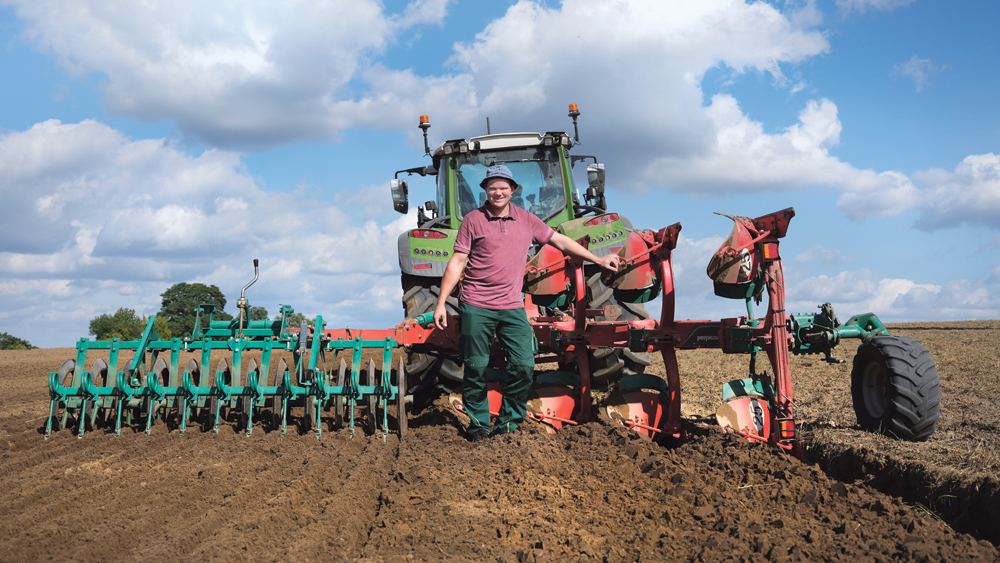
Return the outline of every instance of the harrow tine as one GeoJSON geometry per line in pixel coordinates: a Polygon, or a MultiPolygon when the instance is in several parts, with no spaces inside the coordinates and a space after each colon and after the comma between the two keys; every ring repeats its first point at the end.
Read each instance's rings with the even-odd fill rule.
{"type": "MultiPolygon", "coordinates": [[[[103,390],[107,387],[108,369],[108,365],[103,359],[99,358],[94,363],[90,372],[90,378],[93,385],[103,390]]],[[[106,407],[106,399],[104,393],[101,393],[101,397],[95,397],[94,403],[89,421],[89,427],[92,431],[96,428],[98,416],[101,414],[101,410],[106,407]]]]}
{"type": "Polygon", "coordinates": [[[223,406],[223,401],[228,399],[228,393],[225,393],[226,384],[230,378],[230,369],[227,360],[223,358],[218,364],[215,377],[215,391],[210,400],[210,417],[214,418],[213,433],[218,435],[220,410],[226,408],[228,416],[228,408],[223,406]]]}
{"type": "Polygon", "coordinates": [[[181,417],[180,436],[184,435],[189,414],[195,416],[200,416],[204,409],[198,408],[200,391],[194,382],[197,381],[199,385],[203,383],[201,380],[200,367],[196,360],[190,359],[185,366],[182,374],[181,417]]]}
{"type": "MultiPolygon", "coordinates": [[[[85,394],[81,399],[78,416],[79,416],[79,427],[77,435],[78,439],[82,438],[85,431],[87,398],[85,394]]],[[[81,383],[89,379],[89,374],[83,373],[81,379],[81,383]]],[[[82,385],[80,385],[82,389],[86,388],[82,385]]]]}
{"type": "Polygon", "coordinates": [[[71,373],[75,368],[75,360],[68,358],[56,372],[51,372],[49,377],[50,399],[50,405],[49,416],[46,423],[45,439],[47,439],[51,434],[55,420],[56,430],[65,426],[65,422],[61,423],[56,420],[60,403],[65,403],[66,397],[64,388],[67,375],[71,373]]]}
{"type": "MultiPolygon", "coordinates": [[[[140,375],[139,379],[140,383],[140,387],[145,394],[142,401],[143,409],[147,413],[145,434],[148,435],[151,433],[152,424],[157,412],[158,401],[149,388],[149,381],[151,377],[156,377],[157,368],[163,358],[160,358],[154,365],[152,371],[146,372],[144,364],[140,364],[139,369],[140,375]]],[[[162,367],[165,369],[166,364],[163,362],[162,367]]]]}
{"type": "Polygon", "coordinates": [[[189,401],[197,402],[197,388],[192,394],[193,382],[193,378],[198,372],[198,364],[194,359],[190,359],[185,366],[181,375],[180,420],[179,436],[183,436],[185,434],[189,411],[194,409],[194,406],[189,407],[189,401]]]}
{"type": "MultiPolygon", "coordinates": [[[[78,382],[75,373],[76,361],[68,358],[58,370],[58,381],[61,386],[66,387],[78,387],[78,382]]],[[[63,400],[64,403],[63,412],[60,422],[60,427],[66,428],[69,414],[70,401],[64,397],[63,400]]]]}
{"type": "MultiPolygon", "coordinates": [[[[370,393],[367,400],[368,411],[366,415],[367,425],[373,434],[377,432],[377,398],[374,393],[370,393]]],[[[373,360],[369,359],[366,371],[366,380],[365,385],[371,387],[375,387],[376,371],[375,365],[373,360]]]]}
{"type": "Polygon", "coordinates": [[[345,406],[344,391],[346,383],[347,366],[345,360],[341,359],[339,364],[337,373],[336,386],[341,388],[341,392],[334,398],[334,426],[337,430],[343,428],[345,406]]]}
{"type": "Polygon", "coordinates": [[[285,432],[285,425],[286,403],[288,399],[289,390],[284,387],[284,375],[288,368],[285,359],[281,358],[278,362],[274,379],[274,386],[279,388],[279,394],[274,396],[272,400],[272,408],[273,428],[280,428],[282,437],[285,432]]]}
{"type": "Polygon", "coordinates": [[[397,372],[397,422],[400,442],[404,439],[408,429],[408,423],[406,414],[407,390],[407,384],[403,359],[401,356],[398,361],[397,372]]]}
{"type": "Polygon", "coordinates": [[[255,408],[256,399],[259,393],[259,371],[256,359],[250,359],[245,373],[243,393],[241,399],[242,421],[246,426],[246,436],[251,437],[253,428],[253,412],[255,408]]]}

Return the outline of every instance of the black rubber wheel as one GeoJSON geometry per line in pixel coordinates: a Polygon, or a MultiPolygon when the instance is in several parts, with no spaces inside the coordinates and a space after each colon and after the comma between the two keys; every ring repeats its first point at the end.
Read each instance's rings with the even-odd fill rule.
{"type": "Polygon", "coordinates": [[[859,425],[864,429],[911,441],[924,441],[933,433],[939,416],[941,396],[939,378],[935,364],[928,351],[918,340],[903,336],[876,336],[867,339],[859,347],[853,363],[852,376],[852,398],[859,425]]]}
{"type": "MultiPolygon", "coordinates": [[[[409,391],[413,396],[412,410],[419,411],[430,405],[441,392],[437,387],[439,376],[453,387],[461,383],[464,371],[462,364],[457,357],[444,357],[411,351],[408,355],[405,371],[409,391]]],[[[433,312],[440,294],[440,279],[403,274],[401,279],[404,292],[402,302],[406,319],[411,319],[428,312],[433,312]]],[[[458,299],[450,295],[446,301],[446,307],[449,314],[458,314],[458,299]]]]}

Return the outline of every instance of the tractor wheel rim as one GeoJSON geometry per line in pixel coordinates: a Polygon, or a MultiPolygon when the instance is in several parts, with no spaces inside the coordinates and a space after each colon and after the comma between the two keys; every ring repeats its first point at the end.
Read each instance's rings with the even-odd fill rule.
{"type": "Polygon", "coordinates": [[[862,396],[867,410],[874,418],[881,419],[885,412],[888,399],[887,394],[887,375],[883,367],[876,362],[872,362],[865,369],[863,376],[862,396]]]}

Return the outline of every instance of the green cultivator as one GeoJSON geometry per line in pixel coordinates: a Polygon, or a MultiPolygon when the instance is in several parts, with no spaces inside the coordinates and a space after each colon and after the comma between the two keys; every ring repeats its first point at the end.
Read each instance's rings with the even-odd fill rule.
{"type": "Polygon", "coordinates": [[[294,309],[283,305],[281,321],[243,321],[246,300],[241,293],[239,321],[213,321],[213,307],[199,306],[192,338],[163,340],[156,337],[155,316],[149,318],[142,337],[134,341],[90,341],[82,338],[77,344],[77,359],[70,359],[49,376],[50,410],[45,434],[47,438],[56,425],[67,426],[71,416],[78,426],[78,436],[101,423],[114,426],[115,437],[119,435],[123,424],[143,426],[148,435],[156,419],[173,418],[182,436],[193,417],[199,418],[217,434],[220,420],[235,414],[249,436],[263,409],[271,411],[271,426],[284,435],[291,408],[301,407],[303,431],[314,430],[318,438],[322,432],[321,411],[333,408],[335,429],[346,424],[353,436],[357,407],[362,406],[369,429],[388,429],[388,406],[395,406],[398,433],[402,436],[406,430],[405,404],[407,400],[404,369],[401,359],[395,371],[384,369],[392,364],[392,354],[398,343],[391,335],[374,341],[361,338],[327,338],[322,317],[316,317],[317,337],[310,337],[308,327],[290,328],[287,321],[294,309]],[[365,350],[382,351],[381,372],[370,358],[365,370],[361,370],[365,350]],[[335,369],[327,361],[341,351],[351,351],[351,367],[342,359],[335,369]],[[97,358],[86,371],[88,352],[106,351],[110,359],[97,358]],[[230,358],[218,360],[214,372],[210,366],[213,352],[230,352],[230,358]],[[272,371],[272,358],[280,351],[291,354],[292,366],[281,357],[272,371]],[[191,359],[181,368],[181,353],[194,353],[199,359],[191,359]],[[123,352],[132,354],[131,359],[122,362],[123,352]]]}

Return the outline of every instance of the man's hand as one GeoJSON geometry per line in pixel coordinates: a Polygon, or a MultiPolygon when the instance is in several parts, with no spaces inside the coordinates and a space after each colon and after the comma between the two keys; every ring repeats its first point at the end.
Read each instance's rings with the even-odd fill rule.
{"type": "Polygon", "coordinates": [[[566,254],[587,260],[613,272],[617,272],[620,264],[624,264],[625,260],[616,254],[612,254],[598,259],[598,257],[575,241],[560,233],[554,233],[548,243],[566,254]]]}
{"type": "Polygon", "coordinates": [[[446,309],[444,302],[439,302],[436,307],[434,313],[434,325],[439,329],[444,330],[448,325],[448,317],[446,309]]]}
{"type": "Polygon", "coordinates": [[[443,329],[448,326],[446,303],[447,299],[451,294],[462,277],[468,260],[468,254],[455,251],[449,261],[442,279],[439,297],[434,312],[434,325],[439,329],[443,329]]]}
{"type": "Polygon", "coordinates": [[[620,266],[625,264],[625,260],[617,254],[613,254],[597,259],[595,263],[608,270],[613,272],[617,272],[620,266]]]}

